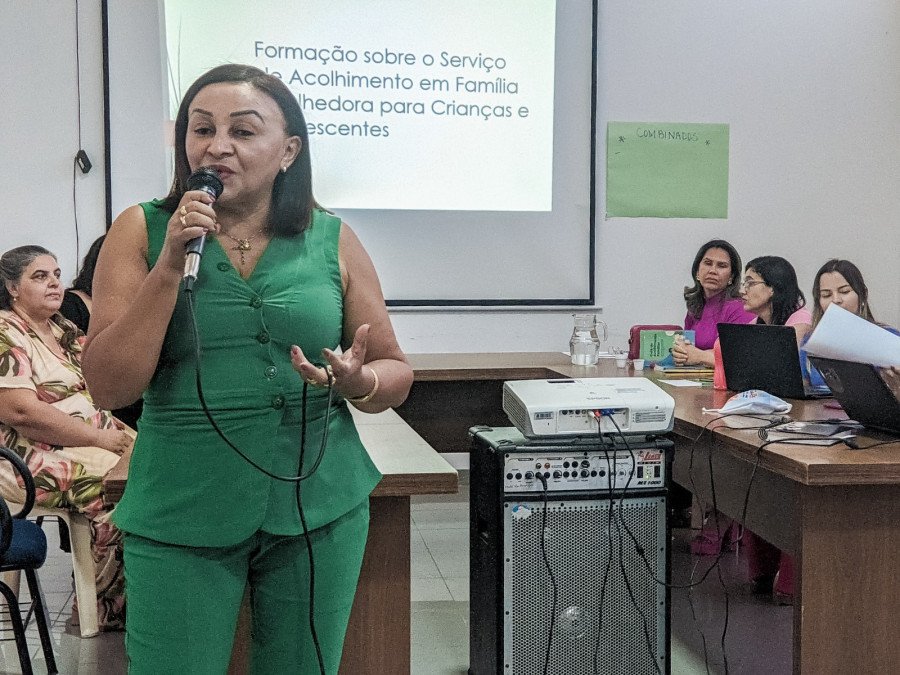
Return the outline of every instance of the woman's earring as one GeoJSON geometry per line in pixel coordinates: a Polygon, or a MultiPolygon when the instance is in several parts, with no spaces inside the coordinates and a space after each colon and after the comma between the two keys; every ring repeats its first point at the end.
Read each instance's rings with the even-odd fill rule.
{"type": "Polygon", "coordinates": [[[286,173],[286,172],[288,168],[287,166],[281,166],[281,173],[286,173]]]}

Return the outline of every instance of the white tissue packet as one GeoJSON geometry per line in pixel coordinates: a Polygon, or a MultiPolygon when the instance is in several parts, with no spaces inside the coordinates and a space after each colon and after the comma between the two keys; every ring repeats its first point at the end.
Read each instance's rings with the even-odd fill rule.
{"type": "Polygon", "coordinates": [[[703,408],[703,413],[719,413],[724,415],[745,414],[760,415],[781,414],[790,412],[792,405],[781,399],[761,390],[753,389],[732,396],[722,408],[714,409],[703,408]]]}

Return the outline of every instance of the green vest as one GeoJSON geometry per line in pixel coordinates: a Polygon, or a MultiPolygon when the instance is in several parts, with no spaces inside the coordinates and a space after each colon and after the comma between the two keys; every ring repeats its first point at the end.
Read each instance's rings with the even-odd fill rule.
{"type": "MultiPolygon", "coordinates": [[[[215,237],[208,237],[194,292],[194,307],[198,327],[203,395],[214,420],[230,441],[265,470],[281,476],[297,476],[301,451],[303,382],[290,363],[290,346],[297,343],[310,361],[321,361],[321,349],[340,345],[343,322],[343,299],[338,257],[340,218],[316,209],[310,227],[298,237],[272,239],[248,280],[241,279],[215,237]]],[[[195,382],[195,352],[188,301],[181,292],[167,330],[157,368],[144,397],[144,405],[124,496],[115,511],[115,523],[124,531],[167,543],[197,546],[228,546],[242,541],[260,529],[272,534],[302,534],[293,484],[272,479],[251,466],[219,437],[202,411],[195,382]]],[[[302,499],[308,527],[313,530],[336,519],[366,499],[381,477],[362,445],[346,403],[337,396],[330,413],[327,444],[316,472],[302,483],[302,499]]],[[[327,390],[307,388],[304,472],[312,467],[320,451],[327,405],[327,390]]],[[[170,216],[156,201],[143,204],[149,240],[148,265],[152,267],[158,258],[170,216]]]]}

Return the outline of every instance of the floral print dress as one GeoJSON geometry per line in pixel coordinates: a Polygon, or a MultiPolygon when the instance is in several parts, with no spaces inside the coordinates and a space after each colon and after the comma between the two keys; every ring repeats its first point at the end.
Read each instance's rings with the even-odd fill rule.
{"type": "MultiPolygon", "coordinates": [[[[119,455],[97,447],[65,447],[47,444],[28,438],[0,420],[0,444],[13,450],[25,461],[33,475],[36,487],[36,503],[41,507],[70,509],[86,516],[91,521],[91,538],[98,598],[98,614],[100,626],[105,629],[117,629],[124,625],[124,582],[120,551],[120,533],[111,520],[112,508],[104,505],[102,497],[102,478],[120,459],[119,455]]],[[[27,389],[34,392],[39,400],[98,429],[124,428],[111,414],[95,406],[86,387],[80,364],[84,336],[80,335],[75,344],[60,357],[45,345],[20,316],[10,310],[0,310],[0,389],[27,389]]],[[[0,462],[0,492],[4,499],[18,503],[24,502],[24,490],[9,463],[0,462]]],[[[53,331],[58,340],[62,335],[62,329],[54,324],[53,331]]]]}

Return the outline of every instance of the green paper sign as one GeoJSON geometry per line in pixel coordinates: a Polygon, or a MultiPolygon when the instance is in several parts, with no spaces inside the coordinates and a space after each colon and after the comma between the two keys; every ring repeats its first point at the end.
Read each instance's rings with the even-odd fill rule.
{"type": "Polygon", "coordinates": [[[607,217],[670,217],[727,218],[728,201],[729,149],[729,128],[728,124],[609,122],[607,140],[607,180],[606,209],[607,217]]]}

